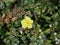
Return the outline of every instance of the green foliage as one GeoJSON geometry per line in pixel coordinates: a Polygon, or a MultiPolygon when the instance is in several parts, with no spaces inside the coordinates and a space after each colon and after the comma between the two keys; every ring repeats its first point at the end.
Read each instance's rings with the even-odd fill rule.
{"type": "Polygon", "coordinates": [[[3,0],[1,1],[0,2],[0,41],[2,44],[0,45],[60,45],[60,0],[4,0],[6,1],[3,0]],[[21,20],[24,19],[24,16],[28,16],[34,21],[33,26],[31,29],[23,29],[21,24],[21,20]]]}

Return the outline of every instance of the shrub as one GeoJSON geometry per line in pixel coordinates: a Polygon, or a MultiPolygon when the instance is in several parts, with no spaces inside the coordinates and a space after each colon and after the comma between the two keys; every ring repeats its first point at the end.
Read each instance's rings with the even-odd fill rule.
{"type": "MultiPolygon", "coordinates": [[[[0,41],[1,45],[59,45],[60,43],[60,0],[4,0],[6,1],[2,0],[0,2],[0,41]],[[24,28],[22,27],[23,23],[22,25],[21,22],[26,16],[30,17],[26,19],[32,18],[30,19],[33,20],[33,23],[31,28],[24,28]]],[[[24,23],[26,24],[25,21],[24,23]]],[[[27,27],[30,25],[26,26],[27,27]]]]}

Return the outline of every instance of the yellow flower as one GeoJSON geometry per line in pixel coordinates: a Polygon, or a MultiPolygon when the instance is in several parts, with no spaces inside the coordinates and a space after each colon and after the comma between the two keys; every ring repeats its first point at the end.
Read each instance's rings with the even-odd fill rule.
{"type": "Polygon", "coordinates": [[[33,20],[31,20],[31,18],[27,16],[25,16],[25,17],[21,22],[23,28],[28,28],[28,29],[32,28],[33,20]]]}

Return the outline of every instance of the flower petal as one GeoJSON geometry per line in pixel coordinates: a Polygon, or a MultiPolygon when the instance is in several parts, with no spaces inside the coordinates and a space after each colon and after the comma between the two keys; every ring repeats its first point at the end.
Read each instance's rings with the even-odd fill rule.
{"type": "Polygon", "coordinates": [[[32,19],[27,16],[25,16],[26,21],[27,20],[31,20],[32,19]]]}
{"type": "Polygon", "coordinates": [[[29,21],[32,23],[33,23],[33,20],[29,21]]]}
{"type": "Polygon", "coordinates": [[[26,28],[27,27],[26,22],[27,21],[23,20],[21,22],[23,28],[26,28]]]}
{"type": "Polygon", "coordinates": [[[31,23],[28,27],[28,29],[32,28],[32,27],[31,23]]]}

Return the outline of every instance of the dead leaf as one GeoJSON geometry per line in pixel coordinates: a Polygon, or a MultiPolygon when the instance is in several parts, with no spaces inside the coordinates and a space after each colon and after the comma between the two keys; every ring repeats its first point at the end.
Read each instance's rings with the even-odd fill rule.
{"type": "Polygon", "coordinates": [[[9,22],[9,19],[6,19],[4,20],[6,24],[9,24],[10,20],[9,22]]]}
{"type": "Polygon", "coordinates": [[[8,12],[7,15],[9,18],[12,18],[12,12],[8,12]]]}
{"type": "Polygon", "coordinates": [[[23,33],[23,28],[21,27],[20,26],[19,31],[22,35],[23,33]]]}
{"type": "Polygon", "coordinates": [[[0,18],[0,22],[3,22],[5,17],[5,16],[4,12],[3,14],[0,18]]]}
{"type": "Polygon", "coordinates": [[[15,18],[12,18],[13,23],[17,18],[18,17],[13,17],[15,18]]]}
{"type": "Polygon", "coordinates": [[[11,19],[9,16],[10,15],[6,16],[5,20],[4,20],[6,24],[9,24],[11,19]]]}
{"type": "Polygon", "coordinates": [[[1,18],[2,18],[2,22],[4,20],[5,16],[4,12],[1,18]]]}

